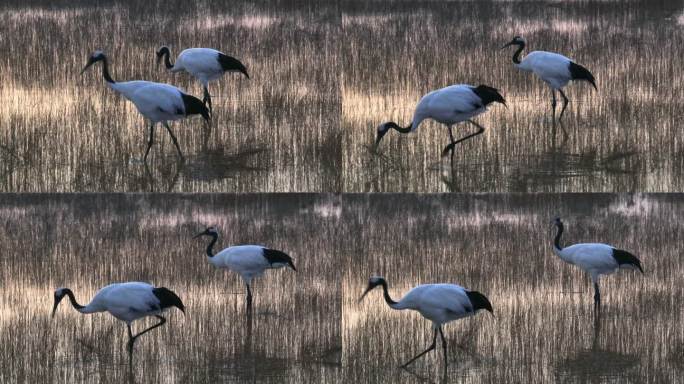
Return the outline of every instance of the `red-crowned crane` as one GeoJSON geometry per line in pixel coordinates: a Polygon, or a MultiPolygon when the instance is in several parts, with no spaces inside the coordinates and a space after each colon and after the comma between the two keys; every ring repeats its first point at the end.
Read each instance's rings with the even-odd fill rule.
{"type": "Polygon", "coordinates": [[[208,83],[218,79],[226,72],[239,72],[245,75],[249,80],[249,76],[245,67],[238,59],[227,55],[217,50],[209,48],[189,48],[182,51],[176,59],[175,63],[171,63],[170,58],[170,51],[168,47],[162,46],[156,53],[158,63],[164,58],[164,63],[167,69],[174,73],[184,71],[188,73],[200,81],[204,88],[204,95],[203,102],[208,106],[210,111],[212,111],[211,97],[208,90],[208,83]]]}
{"type": "Polygon", "coordinates": [[[296,272],[296,269],[290,256],[281,251],[272,249],[257,245],[244,245],[232,246],[224,249],[218,253],[214,254],[213,248],[218,239],[219,234],[216,228],[212,226],[193,237],[210,236],[211,240],[206,249],[209,262],[216,267],[228,269],[238,273],[241,277],[246,285],[247,289],[247,306],[251,308],[252,298],[251,287],[250,287],[252,279],[260,276],[268,269],[275,269],[285,267],[289,267],[296,272]]]}
{"type": "Polygon", "coordinates": [[[375,143],[376,148],[389,130],[394,129],[401,133],[408,133],[416,130],[425,119],[432,119],[447,126],[449,130],[450,142],[443,150],[442,156],[446,156],[450,151],[453,155],[454,145],[482,133],[485,128],[470,119],[486,111],[488,105],[494,102],[506,104],[505,100],[497,89],[484,85],[474,86],[463,84],[458,84],[435,90],[423,96],[414,111],[412,122],[407,127],[402,127],[394,122],[386,122],[378,126],[375,143]],[[478,131],[457,140],[453,137],[452,126],[463,121],[468,121],[477,127],[478,131]]]}
{"type": "Polygon", "coordinates": [[[521,61],[520,56],[526,45],[526,40],[519,36],[515,36],[512,41],[506,44],[502,49],[512,45],[517,45],[518,49],[514,53],[512,59],[515,66],[519,69],[528,72],[532,72],[545,82],[551,88],[552,94],[552,110],[555,118],[556,98],[555,90],[559,91],[564,101],[563,107],[559,118],[559,122],[561,120],[569,101],[562,89],[572,80],[583,80],[587,81],[597,90],[595,79],[591,72],[586,68],[557,53],[542,51],[534,51],[529,53],[521,61]]]}
{"type": "Polygon", "coordinates": [[[432,321],[434,333],[432,343],[426,350],[420,353],[401,366],[405,367],[417,359],[435,348],[436,344],[437,333],[439,332],[441,339],[444,353],[445,371],[448,364],[447,357],[447,343],[442,329],[442,325],[451,321],[475,315],[478,310],[486,310],[493,314],[493,308],[487,297],[476,291],[472,291],[455,284],[427,284],[416,286],[397,302],[390,297],[386,280],[382,277],[374,276],[369,279],[368,287],[360,298],[359,302],[375,287],[382,286],[384,299],[391,308],[397,310],[409,309],[417,311],[425,318],[432,321]]]}
{"type": "Polygon", "coordinates": [[[554,240],[553,249],[556,254],[564,261],[577,266],[586,272],[590,275],[595,289],[594,300],[596,309],[600,307],[600,301],[599,280],[601,275],[605,275],[613,273],[621,268],[634,269],[639,270],[643,275],[643,270],[640,260],[635,256],[628,252],[603,243],[584,243],[576,244],[563,248],[560,244],[560,240],[564,229],[564,225],[560,218],[555,218],[554,223],[557,228],[557,233],[554,240]]]}
{"type": "Polygon", "coordinates": [[[149,141],[144,157],[145,162],[153,142],[155,124],[162,123],[169,133],[181,159],[184,159],[176,138],[167,122],[185,118],[198,113],[207,121],[209,120],[209,112],[203,103],[198,99],[185,93],[179,89],[171,85],[147,81],[139,81],[116,82],[111,78],[108,68],[108,59],[102,51],[96,51],[90,57],[86,65],[81,72],[82,73],[95,63],[102,62],[102,72],[104,79],[109,87],[122,95],[133,103],[141,114],[151,122],[149,141]]]}
{"type": "Polygon", "coordinates": [[[102,312],[108,312],[117,319],[126,323],[129,337],[128,346],[128,355],[132,357],[134,343],[138,337],[164,324],[166,320],[161,314],[166,308],[175,307],[184,313],[185,308],[180,298],[172,291],[164,287],[156,287],[147,283],[139,282],[126,282],[107,285],[99,290],[87,305],[82,305],[77,302],[72,291],[68,288],[59,288],[54,293],[54,302],[52,317],[54,317],[59,304],[64,297],[68,297],[73,307],[80,313],[87,314],[102,312]],[[159,319],[158,323],[134,335],[131,329],[131,322],[149,316],[154,316],[159,319]]]}

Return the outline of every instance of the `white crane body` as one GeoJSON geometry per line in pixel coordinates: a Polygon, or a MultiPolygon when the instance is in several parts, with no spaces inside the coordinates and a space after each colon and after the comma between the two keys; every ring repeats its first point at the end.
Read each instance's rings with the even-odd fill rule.
{"type": "Polygon", "coordinates": [[[360,298],[359,302],[372,290],[376,287],[382,287],[384,299],[391,308],[397,310],[409,309],[417,311],[425,318],[432,321],[433,335],[432,344],[424,351],[415,356],[402,366],[405,367],[417,359],[435,348],[437,335],[439,333],[441,337],[444,354],[444,367],[445,371],[448,364],[447,355],[447,343],[442,329],[442,325],[454,320],[472,316],[479,310],[483,309],[493,313],[491,302],[480,292],[472,291],[455,284],[426,284],[417,286],[409,291],[402,299],[397,302],[392,299],[389,294],[386,280],[382,277],[375,276],[370,278],[367,288],[360,298]]]}
{"type": "Polygon", "coordinates": [[[413,118],[409,126],[403,127],[392,121],[383,123],[378,126],[376,136],[375,145],[376,149],[383,138],[390,129],[394,129],[400,133],[408,133],[416,131],[422,122],[427,119],[432,119],[447,126],[449,130],[450,144],[446,146],[442,152],[443,157],[449,152],[453,153],[454,145],[484,132],[483,127],[471,120],[474,117],[487,111],[487,106],[495,101],[505,105],[505,100],[497,89],[484,85],[480,85],[476,87],[465,84],[456,84],[432,91],[423,96],[418,103],[414,111],[413,118]],[[455,140],[452,131],[452,126],[463,121],[468,121],[478,128],[477,132],[455,140]]]}
{"type": "Polygon", "coordinates": [[[239,274],[243,280],[247,288],[247,303],[249,307],[252,301],[251,284],[253,279],[262,275],[268,269],[276,269],[284,267],[289,267],[296,272],[296,269],[290,256],[283,252],[258,245],[239,245],[226,248],[214,255],[213,248],[218,239],[218,230],[214,227],[209,227],[204,231],[196,235],[195,238],[202,236],[208,236],[212,238],[206,250],[206,254],[210,263],[216,267],[230,270],[239,274]]]}

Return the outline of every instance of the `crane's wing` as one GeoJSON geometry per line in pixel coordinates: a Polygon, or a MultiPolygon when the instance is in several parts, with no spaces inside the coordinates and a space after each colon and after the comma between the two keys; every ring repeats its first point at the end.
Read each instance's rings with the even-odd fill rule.
{"type": "Polygon", "coordinates": [[[529,64],[532,68],[534,73],[544,80],[548,81],[552,80],[556,80],[560,82],[567,82],[571,77],[570,71],[569,69],[570,59],[562,55],[556,53],[540,51],[534,51],[527,55],[524,60],[529,62],[529,64]]]}
{"type": "Polygon", "coordinates": [[[97,293],[92,302],[97,302],[98,306],[106,306],[106,310],[116,310],[117,308],[136,311],[134,312],[147,312],[158,307],[159,301],[153,293],[153,286],[149,284],[141,282],[129,282],[127,283],[113,284],[103,288],[97,293]]]}
{"type": "Polygon", "coordinates": [[[617,268],[618,264],[612,254],[614,248],[606,244],[598,243],[580,243],[564,248],[563,251],[571,255],[574,263],[582,268],[600,271],[608,271],[617,268]]]}
{"type": "Polygon", "coordinates": [[[214,257],[219,257],[225,266],[238,272],[243,271],[260,271],[271,266],[263,255],[264,247],[255,245],[242,245],[240,246],[232,246],[222,251],[214,257]]]}
{"type": "Polygon", "coordinates": [[[182,63],[183,68],[188,72],[196,76],[202,74],[209,75],[215,73],[223,73],[220,63],[218,61],[218,57],[219,51],[208,48],[192,48],[182,51],[177,60],[178,62],[182,63]]]}
{"type": "Polygon", "coordinates": [[[181,95],[181,91],[175,87],[166,84],[155,83],[138,89],[133,93],[131,100],[143,115],[157,112],[161,112],[165,114],[176,115],[184,115],[185,107],[181,95]]]}
{"type": "Polygon", "coordinates": [[[473,91],[471,86],[462,84],[450,86],[431,92],[422,99],[417,109],[429,110],[433,116],[446,115],[450,115],[454,113],[461,114],[468,114],[483,107],[482,101],[473,91]]]}
{"type": "Polygon", "coordinates": [[[401,300],[401,304],[404,308],[417,310],[426,313],[445,310],[460,316],[472,311],[472,307],[463,287],[452,284],[426,284],[417,286],[407,293],[401,300]]]}

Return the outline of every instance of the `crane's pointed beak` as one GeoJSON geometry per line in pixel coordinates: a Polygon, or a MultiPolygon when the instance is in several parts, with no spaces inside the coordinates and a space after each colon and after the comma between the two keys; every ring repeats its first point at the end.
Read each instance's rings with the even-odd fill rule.
{"type": "Polygon", "coordinates": [[[205,232],[201,232],[201,233],[196,234],[198,235],[193,236],[193,240],[194,239],[198,238],[205,234],[205,232]]]}
{"type": "Polygon", "coordinates": [[[95,61],[91,59],[89,59],[88,63],[84,66],[80,73],[81,74],[83,74],[91,65],[95,63],[95,61]]]}
{"type": "Polygon", "coordinates": [[[51,317],[54,318],[55,314],[59,304],[63,297],[64,296],[60,297],[55,295],[55,298],[53,307],[51,317]]]}
{"type": "Polygon", "coordinates": [[[502,47],[501,46],[501,50],[502,50],[514,44],[512,41],[508,43],[502,47]]]}
{"type": "Polygon", "coordinates": [[[364,298],[374,287],[369,285],[362,295],[360,297],[357,302],[358,303],[360,303],[364,298]]]}
{"type": "Polygon", "coordinates": [[[374,149],[377,150],[378,147],[384,136],[386,135],[387,131],[377,131],[377,133],[374,145],[374,149]]]}

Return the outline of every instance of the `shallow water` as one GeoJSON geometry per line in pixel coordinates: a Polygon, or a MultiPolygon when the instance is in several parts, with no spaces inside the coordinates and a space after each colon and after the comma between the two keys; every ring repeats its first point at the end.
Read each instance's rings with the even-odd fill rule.
{"type": "MultiPolygon", "coordinates": [[[[405,2],[401,1],[287,2],[232,2],[229,8],[210,1],[190,5],[177,1],[145,5],[130,1],[104,2],[95,8],[85,4],[55,6],[39,0],[32,2],[9,2],[0,7],[0,34],[13,37],[0,41],[6,60],[0,68],[0,190],[11,191],[370,192],[380,191],[401,192],[567,192],[684,191],[684,154],[680,121],[682,73],[678,65],[684,44],[682,30],[684,10],[677,2],[629,2],[616,7],[614,2],[405,2]],[[188,161],[180,165],[167,133],[159,126],[148,168],[142,162],[148,128],[133,106],[105,86],[98,68],[78,75],[92,50],[104,49],[111,59],[111,71],[116,80],[146,79],[174,84],[194,95],[201,95],[201,86],[186,74],[171,74],[155,63],[154,51],[162,44],[169,44],[175,57],[184,46],[211,46],[243,60],[252,78],[230,73],[211,85],[216,115],[208,131],[198,117],[172,124],[188,161]],[[428,121],[413,135],[387,134],[378,154],[370,151],[376,126],[386,120],[407,124],[419,99],[424,93],[455,83],[488,84],[499,88],[508,101],[508,108],[497,105],[475,120],[487,128],[485,133],[457,147],[454,160],[439,158],[448,136],[445,128],[428,121]],[[498,49],[516,35],[527,37],[529,51],[537,49],[562,52],[590,69],[597,77],[598,93],[585,83],[566,87],[571,102],[561,124],[554,125],[550,115],[550,93],[541,81],[512,67],[512,49],[498,49]]],[[[462,124],[454,128],[457,137],[475,129],[462,124]]]]}
{"type": "MultiPolygon", "coordinates": [[[[676,2],[589,2],[525,1],[497,2],[390,2],[371,2],[349,1],[342,15],[344,68],[342,87],[344,190],[356,192],[394,191],[399,192],[541,192],[578,192],[681,191],[684,186],[681,110],[683,105],[678,93],[684,80],[678,62],[683,53],[682,6],[676,2]],[[403,126],[409,124],[419,97],[433,90],[456,83],[486,84],[499,88],[508,103],[508,109],[496,103],[484,114],[473,119],[486,128],[486,132],[457,146],[453,161],[440,155],[449,138],[447,128],[433,121],[422,124],[416,133],[405,135],[389,131],[376,154],[371,149],[377,125],[392,120],[403,126]],[[550,89],[533,75],[514,69],[511,58],[515,48],[499,49],[517,35],[527,38],[527,50],[558,51],[590,69],[597,79],[598,93],[587,83],[572,83],[565,89],[570,102],[560,125],[552,123],[550,89]]],[[[456,138],[477,131],[473,125],[461,124],[453,127],[456,138]]],[[[556,115],[560,114],[560,95],[556,115]]]]}
{"type": "Polygon", "coordinates": [[[684,207],[682,196],[574,195],[457,195],[453,196],[367,195],[347,198],[345,204],[362,232],[348,250],[343,287],[343,362],[348,380],[367,382],[540,382],[676,382],[684,371],[684,332],[679,326],[684,318],[682,268],[677,234],[682,231],[681,218],[684,207]],[[357,302],[371,275],[382,275],[388,280],[390,296],[396,301],[417,284],[440,282],[455,283],[484,293],[492,303],[495,317],[484,311],[473,317],[452,322],[444,327],[449,347],[447,377],[443,377],[442,345],[404,370],[398,367],[431,344],[431,324],[414,311],[395,311],[386,306],[379,288],[367,295],[361,303],[357,302]],[[625,270],[601,279],[603,305],[598,322],[593,313],[593,290],[586,274],[560,260],[550,249],[555,232],[549,221],[558,214],[565,218],[566,230],[562,241],[567,245],[578,242],[606,242],[635,253],[642,261],[646,274],[625,270]]]}
{"type": "MultiPolygon", "coordinates": [[[[339,204],[335,196],[291,195],[271,196],[185,195],[0,195],[4,231],[0,232],[3,256],[0,260],[1,287],[0,292],[0,381],[5,382],[159,382],[320,382],[333,380],[340,372],[341,343],[340,328],[341,308],[338,270],[334,232],[339,216],[339,204]],[[55,287],[71,287],[80,303],[88,302],[97,290],[110,282],[145,281],[174,290],[186,304],[186,315],[175,309],[164,312],[169,322],[136,341],[132,374],[128,367],[126,325],[107,314],[82,315],[73,310],[65,299],[54,318],[50,318],[55,287]],[[251,315],[245,309],[245,286],[235,273],[217,270],[207,262],[204,252],[208,241],[191,238],[210,224],[220,228],[219,249],[237,243],[257,243],[283,250],[292,256],[298,272],[287,269],[270,270],[253,282],[254,302],[251,315]]],[[[157,320],[134,321],[134,331],[151,325],[157,320]]]]}
{"type": "Polygon", "coordinates": [[[0,40],[0,50],[6,58],[0,70],[0,174],[0,191],[102,191],[311,192],[340,190],[341,147],[338,118],[340,104],[335,37],[339,30],[339,17],[334,5],[297,2],[276,6],[268,2],[231,2],[230,7],[217,2],[188,3],[183,1],[146,2],[128,1],[99,2],[97,8],[84,3],[59,7],[45,1],[6,3],[0,7],[0,34],[13,37],[0,40]],[[200,117],[174,122],[172,128],[188,161],[179,166],[176,151],[165,128],[158,125],[147,168],[141,163],[149,136],[147,124],[132,104],[104,85],[99,64],[79,76],[92,51],[102,49],[109,57],[112,76],[116,81],[147,80],[173,84],[201,98],[202,86],[187,74],[172,74],[156,63],[155,51],[163,44],[169,45],[174,58],[183,47],[214,47],[243,61],[251,78],[229,73],[209,86],[215,111],[210,130],[206,130],[200,117]]]}

